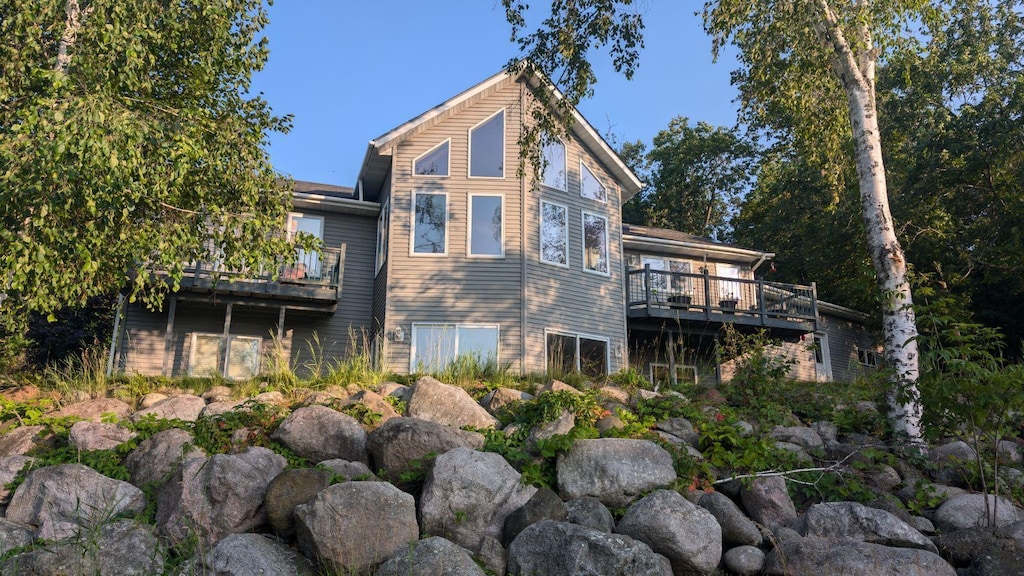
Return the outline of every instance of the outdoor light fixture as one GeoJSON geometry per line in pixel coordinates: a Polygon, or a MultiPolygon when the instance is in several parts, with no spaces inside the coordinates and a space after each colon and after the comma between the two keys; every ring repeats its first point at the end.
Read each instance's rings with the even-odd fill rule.
{"type": "Polygon", "coordinates": [[[404,342],[405,336],[404,330],[400,325],[394,329],[393,333],[394,341],[399,342],[404,342]]]}

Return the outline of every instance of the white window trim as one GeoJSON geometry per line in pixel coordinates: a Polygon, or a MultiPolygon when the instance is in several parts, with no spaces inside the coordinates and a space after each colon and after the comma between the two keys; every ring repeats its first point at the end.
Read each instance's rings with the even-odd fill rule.
{"type": "Polygon", "coordinates": [[[375,267],[375,273],[379,273],[381,269],[387,260],[387,254],[389,241],[390,201],[386,200],[382,206],[377,223],[377,249],[375,267]]]}
{"type": "MultiPolygon", "coordinates": [[[[544,175],[542,171],[541,175],[541,186],[553,190],[564,192],[568,192],[568,154],[569,148],[566,142],[560,138],[556,138],[556,141],[562,145],[563,149],[563,187],[561,188],[547,184],[544,180],[544,175]]],[[[543,158],[544,147],[542,143],[541,152],[543,158]]]]}
{"type": "Polygon", "coordinates": [[[598,276],[607,277],[611,276],[612,263],[610,257],[610,240],[609,221],[608,217],[592,212],[585,210],[581,210],[580,230],[581,232],[581,255],[582,259],[581,263],[583,272],[598,276]],[[603,272],[587,268],[586,251],[586,236],[585,219],[587,215],[602,219],[605,223],[604,246],[607,271],[603,272]]]}
{"type": "Polygon", "coordinates": [[[541,200],[539,212],[539,226],[538,245],[540,262],[552,266],[568,269],[570,266],[571,256],[569,238],[569,210],[567,205],[562,204],[545,200],[541,200]],[[544,260],[543,241],[544,212],[543,205],[548,204],[561,208],[565,215],[565,223],[563,236],[565,243],[565,252],[566,260],[565,264],[544,260]]]}
{"type": "Polygon", "coordinates": [[[593,170],[591,170],[581,158],[579,162],[580,166],[579,191],[579,194],[581,198],[606,204],[608,201],[609,189],[595,173],[593,170]],[[583,175],[585,169],[604,191],[604,199],[592,198],[583,194],[583,175]]]}
{"type": "Polygon", "coordinates": [[[319,230],[317,236],[320,240],[323,240],[324,230],[324,216],[294,211],[290,211],[288,214],[287,230],[289,238],[293,238],[295,233],[292,229],[292,224],[293,218],[298,218],[315,220],[319,221],[319,230]]]}
{"type": "Polygon", "coordinates": [[[411,195],[410,218],[410,233],[409,256],[417,258],[431,258],[448,257],[450,245],[449,230],[450,198],[448,192],[444,190],[433,191],[429,190],[413,190],[411,195]],[[426,195],[441,195],[445,197],[444,236],[444,251],[440,253],[420,253],[415,251],[416,229],[416,197],[421,194],[426,195]]]}
{"type": "Polygon", "coordinates": [[[830,351],[828,337],[827,333],[814,333],[812,336],[812,342],[817,344],[816,340],[821,342],[820,346],[820,350],[816,351],[811,355],[814,361],[816,380],[831,382],[833,379],[833,372],[831,364],[830,351]],[[819,352],[823,360],[820,364],[817,361],[817,355],[819,352]],[[819,364],[822,367],[822,373],[817,372],[819,364]]]}
{"type": "MultiPolygon", "coordinates": [[[[692,371],[692,384],[698,384],[698,373],[697,366],[685,364],[675,364],[676,372],[677,372],[676,377],[677,382],[689,381],[691,378],[680,378],[679,370],[687,370],[692,371]]],[[[656,362],[651,362],[648,367],[648,378],[652,385],[657,385],[654,381],[654,368],[664,368],[667,372],[670,367],[668,363],[656,362]]]]}
{"type": "Polygon", "coordinates": [[[504,193],[486,192],[470,192],[467,196],[467,206],[468,217],[466,229],[466,252],[467,258],[474,259],[480,259],[499,260],[505,258],[506,242],[505,226],[506,214],[505,207],[506,205],[504,193]],[[473,217],[473,197],[495,197],[500,198],[501,202],[501,253],[496,255],[494,254],[472,254],[472,247],[473,217]]]}
{"type": "Polygon", "coordinates": [[[612,352],[610,338],[584,333],[573,332],[564,330],[544,328],[544,362],[545,369],[550,366],[550,359],[548,356],[548,338],[549,334],[571,337],[575,339],[575,369],[578,373],[581,369],[580,338],[585,339],[604,342],[606,346],[605,372],[606,376],[611,374],[611,358],[612,352]]]}
{"type": "Polygon", "coordinates": [[[455,330],[455,343],[456,351],[458,351],[458,329],[462,328],[477,329],[475,328],[494,329],[497,334],[497,346],[495,352],[495,362],[500,365],[501,330],[500,324],[470,323],[430,322],[412,322],[410,338],[410,353],[409,358],[410,366],[409,373],[414,375],[417,371],[416,360],[416,351],[417,331],[419,327],[424,326],[439,327],[446,327],[455,330]]]}
{"type": "Polygon", "coordinates": [[[480,122],[468,129],[467,178],[490,180],[500,180],[505,178],[506,152],[507,152],[505,139],[506,129],[506,108],[502,107],[490,115],[480,122]],[[502,115],[501,145],[502,149],[501,155],[502,163],[502,176],[472,176],[472,169],[473,131],[491,120],[499,114],[502,115]]]}
{"type": "Polygon", "coordinates": [[[447,138],[441,142],[419,155],[412,159],[411,172],[413,178],[449,178],[451,173],[451,159],[452,153],[451,138],[447,138]],[[430,154],[444,145],[448,145],[448,150],[446,172],[444,175],[429,174],[416,174],[416,163],[422,158],[430,154]]]}
{"type": "MultiPolygon", "coordinates": [[[[189,376],[193,376],[193,367],[195,363],[196,346],[196,342],[199,337],[211,337],[220,341],[220,348],[218,352],[217,366],[216,373],[227,379],[240,380],[245,380],[245,378],[232,378],[227,374],[223,373],[224,359],[219,357],[221,351],[224,351],[223,333],[193,332],[190,339],[189,360],[187,371],[189,376]]],[[[259,375],[262,369],[262,338],[257,336],[248,336],[244,335],[230,334],[228,337],[233,340],[252,340],[257,342],[257,348],[261,353],[257,357],[256,368],[254,376],[259,375]]],[[[200,375],[197,377],[206,377],[206,375],[200,375]]]]}

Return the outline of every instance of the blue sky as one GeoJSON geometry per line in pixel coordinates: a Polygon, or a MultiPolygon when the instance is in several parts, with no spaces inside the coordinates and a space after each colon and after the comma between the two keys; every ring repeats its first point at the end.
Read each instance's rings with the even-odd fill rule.
{"type": "MultiPolygon", "coordinates": [[[[276,169],[297,179],[349,186],[354,185],[368,141],[498,72],[517,53],[499,0],[376,0],[372,2],[349,0],[278,0],[270,9],[271,24],[264,30],[271,44],[268,65],[254,78],[253,92],[262,92],[277,114],[294,114],[294,125],[290,134],[273,136],[269,153],[276,169]]],[[[729,74],[736,62],[725,56],[712,65],[710,40],[703,32],[699,16],[694,15],[703,2],[672,0],[640,1],[647,29],[639,69],[631,82],[614,72],[605,56],[595,60],[598,78],[594,97],[580,104],[579,110],[601,134],[611,133],[617,141],[651,140],[675,115],[719,125],[734,124],[736,91],[729,85],[729,74]]],[[[538,0],[535,9],[544,9],[547,2],[538,0]]]]}

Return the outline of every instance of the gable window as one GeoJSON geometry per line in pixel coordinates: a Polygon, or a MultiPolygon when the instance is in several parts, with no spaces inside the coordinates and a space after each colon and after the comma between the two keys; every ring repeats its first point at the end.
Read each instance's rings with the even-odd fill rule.
{"type": "Polygon", "coordinates": [[[482,363],[498,362],[499,325],[487,325],[431,323],[413,323],[412,328],[411,372],[435,372],[441,370],[460,357],[471,357],[482,363]]]}
{"type": "Polygon", "coordinates": [[[541,208],[540,249],[542,262],[559,266],[568,267],[568,230],[567,207],[558,204],[541,201],[541,208]]]}
{"type": "Polygon", "coordinates": [[[608,355],[609,343],[607,339],[568,333],[546,332],[546,361],[549,370],[555,373],[579,372],[585,375],[596,377],[608,375],[608,355]]]}
{"type": "Polygon", "coordinates": [[[542,184],[548,187],[562,191],[567,191],[566,166],[566,147],[561,141],[557,140],[545,145],[542,150],[542,155],[544,163],[544,167],[542,184]]]}
{"type": "Polygon", "coordinates": [[[449,161],[450,139],[439,144],[418,157],[413,162],[413,174],[416,176],[426,176],[447,177],[449,174],[449,161]]]}
{"type": "Polygon", "coordinates": [[[605,275],[609,275],[609,266],[608,235],[607,219],[601,216],[583,211],[582,216],[583,254],[584,270],[605,275]]]}
{"type": "Polygon", "coordinates": [[[499,178],[504,177],[504,108],[470,130],[469,135],[470,177],[499,178]]]}
{"type": "MultiPolygon", "coordinates": [[[[192,376],[205,377],[221,374],[224,367],[225,348],[223,335],[217,334],[193,333],[190,350],[188,374],[192,376]]],[[[249,379],[259,374],[262,339],[257,337],[239,336],[231,335],[230,340],[230,348],[227,352],[228,356],[227,372],[225,376],[231,379],[249,379]]]]}
{"type": "Polygon", "coordinates": [[[413,203],[414,207],[412,236],[411,237],[411,254],[434,254],[443,255],[447,254],[447,195],[443,193],[413,192],[413,203]]]}
{"type": "Polygon", "coordinates": [[[602,202],[607,202],[607,196],[606,189],[601,183],[591,170],[580,160],[580,196],[592,199],[602,202]]]}
{"type": "Polygon", "coordinates": [[[389,212],[389,202],[385,202],[378,217],[377,228],[377,235],[376,258],[375,270],[379,272],[380,269],[386,261],[387,257],[389,234],[388,228],[390,215],[389,212]]]}
{"type": "Polygon", "coordinates": [[[504,227],[503,216],[503,199],[502,195],[486,194],[470,194],[469,217],[470,221],[469,234],[469,256],[504,257],[503,234],[504,227]]]}

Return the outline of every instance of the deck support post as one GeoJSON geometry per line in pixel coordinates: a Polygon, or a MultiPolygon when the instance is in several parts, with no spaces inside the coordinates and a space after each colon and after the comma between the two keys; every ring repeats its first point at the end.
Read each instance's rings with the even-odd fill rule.
{"type": "Polygon", "coordinates": [[[171,296],[169,303],[167,324],[165,330],[164,355],[161,375],[165,376],[171,376],[173,367],[171,365],[173,350],[173,330],[176,310],[177,296],[171,296]]]}
{"type": "Polygon", "coordinates": [[[227,378],[229,374],[230,358],[230,333],[231,319],[233,306],[233,302],[228,302],[226,309],[222,343],[223,341],[224,356],[222,370],[222,374],[227,378]]]}

